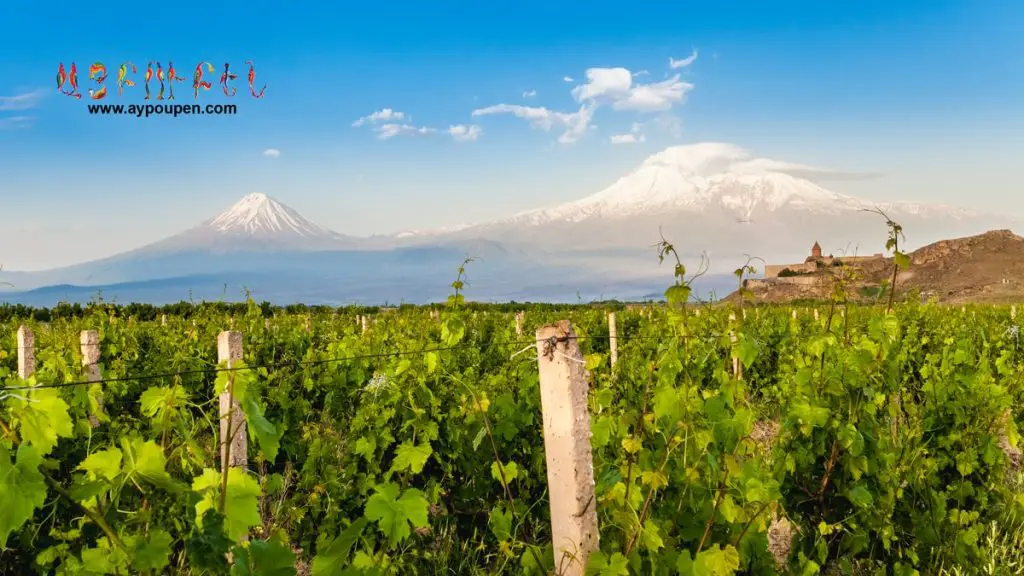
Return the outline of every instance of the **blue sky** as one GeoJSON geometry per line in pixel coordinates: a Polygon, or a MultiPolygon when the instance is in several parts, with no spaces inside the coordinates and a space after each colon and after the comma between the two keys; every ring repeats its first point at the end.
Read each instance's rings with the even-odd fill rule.
{"type": "Polygon", "coordinates": [[[1024,214],[1019,164],[1024,148],[1024,3],[1013,0],[848,1],[592,2],[304,3],[289,9],[279,2],[146,4],[117,2],[86,8],[72,2],[8,2],[0,50],[0,112],[0,263],[11,269],[39,269],[101,257],[167,236],[205,219],[249,192],[265,192],[340,233],[371,234],[480,221],[597,192],[654,152],[677,143],[727,141],[764,157],[845,171],[883,174],[879,178],[828,183],[831,188],[870,199],[942,202],[1024,214]],[[119,99],[113,81],[118,63],[131,59],[142,73],[147,60],[172,60],[186,81],[175,87],[179,103],[192,102],[191,75],[198,61],[214,62],[213,89],[200,95],[199,103],[226,103],[217,82],[225,60],[237,74],[239,115],[141,119],[87,114],[85,102],[56,93],[57,62],[78,63],[80,83],[88,86],[88,65],[97,59],[110,67],[110,103],[142,103],[141,84],[119,99]],[[246,59],[256,62],[257,83],[269,85],[261,101],[248,96],[246,59]],[[386,108],[405,116],[352,126],[359,119],[386,108]]]}

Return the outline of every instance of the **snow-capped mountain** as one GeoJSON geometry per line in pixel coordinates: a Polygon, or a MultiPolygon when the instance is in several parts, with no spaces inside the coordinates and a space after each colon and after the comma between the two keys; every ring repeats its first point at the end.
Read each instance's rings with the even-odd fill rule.
{"type": "MultiPolygon", "coordinates": [[[[527,211],[510,217],[506,222],[536,224],[559,221],[578,222],[592,218],[620,219],[669,210],[683,210],[698,213],[714,210],[724,210],[743,220],[749,220],[758,215],[783,210],[802,210],[825,214],[838,214],[877,206],[871,203],[829,190],[794,173],[810,171],[809,167],[751,157],[740,148],[724,143],[703,143],[671,147],[648,158],[638,167],[607,188],[591,196],[552,207],[527,211]]],[[[973,212],[945,206],[930,206],[917,203],[888,203],[881,207],[909,214],[947,215],[957,217],[971,217],[973,212]]]]}
{"type": "Polygon", "coordinates": [[[147,252],[160,252],[194,250],[217,252],[287,251],[304,250],[336,250],[354,248],[358,243],[357,239],[336,233],[306,218],[293,209],[262,193],[254,193],[246,196],[216,216],[187,231],[140,249],[147,252]]]}
{"type": "Polygon", "coordinates": [[[574,253],[615,250],[634,257],[637,252],[648,251],[661,234],[694,257],[704,250],[731,264],[748,253],[770,259],[798,256],[816,240],[827,250],[870,252],[882,251],[886,237],[886,222],[864,210],[879,208],[902,225],[911,244],[923,245],[942,238],[979,233],[992,228],[1012,227],[1012,220],[947,206],[905,202],[873,203],[829,190],[811,180],[812,175],[829,176],[829,172],[803,165],[754,157],[739,147],[722,143],[704,143],[671,147],[653,155],[604,190],[578,200],[527,211],[497,221],[431,234],[414,234],[421,241],[435,241],[440,237],[484,237],[508,244],[532,245],[550,251],[574,253]]]}
{"type": "MultiPolygon", "coordinates": [[[[753,157],[740,148],[728,144],[706,143],[668,148],[652,156],[605,189],[580,199],[524,212],[489,223],[365,238],[343,236],[315,223],[265,194],[252,194],[200,225],[164,240],[107,258],[47,272],[0,272],[0,282],[10,282],[20,290],[67,284],[79,286],[118,285],[122,299],[184,298],[193,287],[200,293],[219,294],[228,283],[255,289],[283,301],[324,301],[408,298],[447,293],[452,273],[465,256],[483,257],[473,268],[476,297],[562,299],[584,287],[606,297],[658,293],[671,278],[671,270],[660,264],[653,246],[664,236],[689,266],[706,254],[712,259],[707,282],[729,272],[753,255],[771,263],[802,262],[814,242],[835,256],[883,252],[888,232],[885,220],[863,210],[878,207],[903,226],[907,250],[943,239],[973,235],[994,229],[1019,229],[1020,221],[924,203],[872,203],[832,191],[815,182],[824,171],[796,164],[753,157]]],[[[72,294],[62,287],[45,298],[61,297],[72,294]]]]}

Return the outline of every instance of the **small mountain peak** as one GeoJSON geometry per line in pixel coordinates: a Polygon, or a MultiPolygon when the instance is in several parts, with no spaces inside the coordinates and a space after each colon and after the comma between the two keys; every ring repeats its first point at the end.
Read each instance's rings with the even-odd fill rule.
{"type": "Polygon", "coordinates": [[[223,234],[238,234],[263,236],[267,235],[296,234],[300,236],[334,235],[322,227],[303,217],[299,213],[261,192],[247,195],[209,222],[209,226],[223,234]]]}

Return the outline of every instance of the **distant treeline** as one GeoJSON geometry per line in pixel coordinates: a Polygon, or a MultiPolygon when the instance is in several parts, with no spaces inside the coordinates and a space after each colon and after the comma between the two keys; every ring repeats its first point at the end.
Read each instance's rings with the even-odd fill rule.
{"type": "MultiPolygon", "coordinates": [[[[94,302],[83,305],[79,303],[61,303],[51,308],[41,308],[15,304],[0,304],[0,323],[15,320],[32,320],[42,322],[83,317],[99,312],[125,318],[131,317],[139,321],[156,321],[164,314],[170,317],[187,318],[211,313],[243,316],[249,311],[250,302],[195,302],[183,301],[178,303],[159,306],[138,303],[120,304],[94,302]]],[[[429,309],[444,309],[445,303],[437,303],[420,306],[409,304],[374,306],[336,306],[295,304],[286,306],[274,305],[268,302],[255,304],[265,318],[280,314],[310,314],[314,315],[336,312],[344,314],[373,314],[388,310],[429,309]]],[[[525,309],[544,311],[556,311],[583,306],[598,307],[611,311],[623,309],[631,304],[613,300],[605,301],[582,302],[578,304],[561,304],[518,302],[496,303],[465,302],[464,309],[478,311],[513,312],[525,309]]]]}

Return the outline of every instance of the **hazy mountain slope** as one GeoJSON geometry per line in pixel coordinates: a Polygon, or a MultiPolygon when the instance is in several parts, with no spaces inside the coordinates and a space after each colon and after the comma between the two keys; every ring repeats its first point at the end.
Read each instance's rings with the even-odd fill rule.
{"type": "Polygon", "coordinates": [[[402,236],[428,242],[444,238],[483,236],[503,243],[554,252],[599,251],[617,249],[646,250],[659,239],[659,230],[691,258],[706,250],[720,264],[731,267],[747,253],[773,260],[802,256],[814,241],[819,241],[826,251],[872,253],[883,250],[886,230],[884,219],[862,210],[879,206],[904,226],[910,246],[917,246],[949,236],[968,234],[1013,224],[1012,219],[946,206],[915,203],[872,203],[828,190],[802,176],[814,171],[807,167],[753,157],[729,144],[708,143],[671,147],[652,156],[604,190],[585,198],[549,207],[526,211],[502,220],[439,233],[407,233],[402,236]]]}
{"type": "Polygon", "coordinates": [[[255,193],[246,196],[220,214],[185,232],[136,250],[125,255],[131,257],[141,254],[149,254],[201,250],[216,253],[257,252],[312,251],[341,250],[359,248],[360,239],[342,235],[327,229],[306,218],[291,208],[262,193],[255,193]]]}
{"type": "MultiPolygon", "coordinates": [[[[869,254],[883,251],[887,230],[883,218],[863,211],[874,204],[832,191],[811,180],[824,172],[810,167],[754,157],[731,144],[707,143],[670,147],[650,157],[604,190],[576,200],[522,212],[496,221],[438,230],[361,238],[334,233],[264,194],[251,194],[205,222],[170,238],[102,260],[41,272],[0,272],[0,281],[12,282],[18,292],[53,285],[90,287],[182,278],[246,277],[271,288],[283,298],[316,295],[318,281],[326,289],[380,299],[394,282],[412,300],[433,284],[434,274],[447,275],[467,256],[481,257],[493,271],[476,280],[479,289],[496,298],[527,294],[538,285],[552,287],[546,294],[588,285],[612,298],[636,282],[657,294],[669,271],[658,263],[655,245],[664,234],[693,270],[704,253],[711,257],[711,274],[729,272],[751,255],[773,263],[802,260],[816,240],[827,254],[869,254]]],[[[1001,215],[993,216],[953,207],[915,203],[888,203],[879,206],[904,227],[908,249],[946,238],[971,235],[995,228],[1019,228],[1020,223],[1001,215]]]]}

